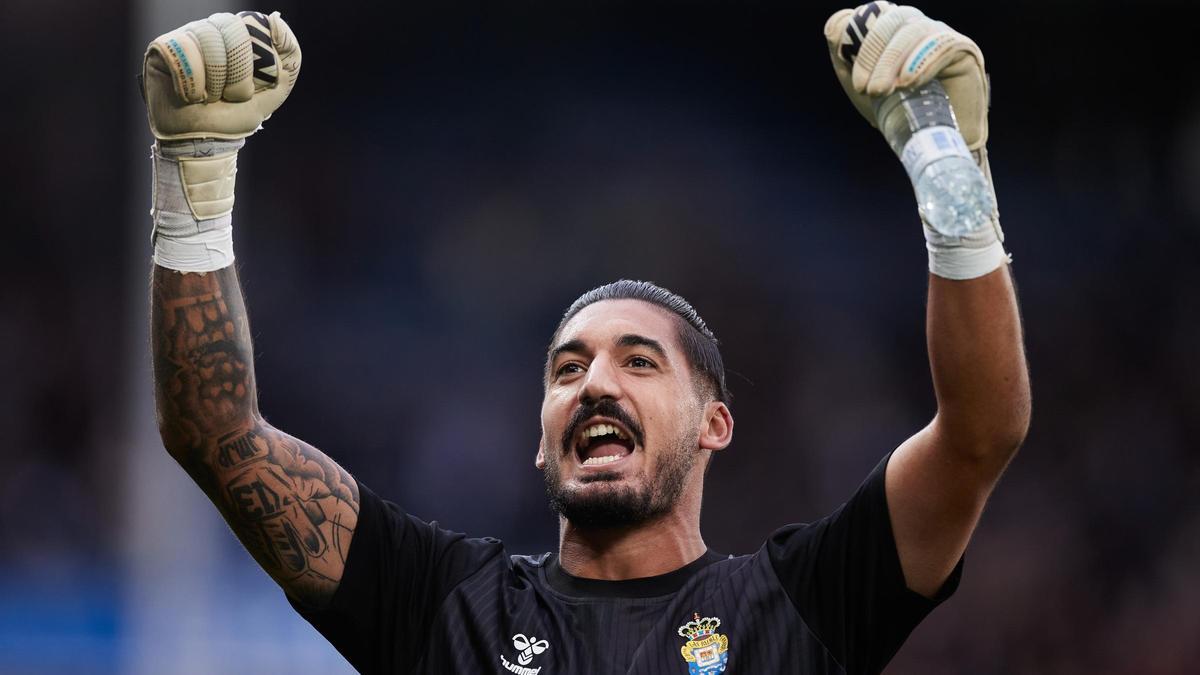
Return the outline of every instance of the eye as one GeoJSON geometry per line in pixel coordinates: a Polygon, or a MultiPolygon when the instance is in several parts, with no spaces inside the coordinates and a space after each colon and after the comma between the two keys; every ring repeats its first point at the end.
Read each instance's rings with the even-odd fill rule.
{"type": "Polygon", "coordinates": [[[582,366],[576,362],[567,362],[559,367],[555,372],[556,377],[561,377],[578,373],[583,372],[582,366]]]}
{"type": "Polygon", "coordinates": [[[629,359],[628,365],[634,368],[653,368],[655,364],[647,358],[640,356],[634,356],[629,359]]]}

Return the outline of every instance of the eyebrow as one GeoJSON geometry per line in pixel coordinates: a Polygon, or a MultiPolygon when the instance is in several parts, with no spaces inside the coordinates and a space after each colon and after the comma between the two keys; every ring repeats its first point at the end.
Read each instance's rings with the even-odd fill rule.
{"type": "Polygon", "coordinates": [[[660,342],[651,338],[635,334],[625,334],[616,340],[615,344],[620,347],[645,347],[653,352],[660,358],[666,359],[667,355],[665,350],[660,342]]]}
{"type": "Polygon", "coordinates": [[[567,341],[552,349],[549,356],[548,365],[554,363],[560,355],[566,352],[581,353],[585,353],[588,351],[584,342],[579,339],[573,339],[567,341]]]}
{"type": "MultiPolygon", "coordinates": [[[[666,350],[660,342],[648,337],[636,334],[624,334],[615,340],[614,344],[618,347],[644,347],[655,353],[660,358],[667,359],[666,350]]],[[[568,352],[585,354],[590,352],[585,343],[577,338],[562,343],[550,351],[549,363],[554,363],[561,354],[568,352]]]]}

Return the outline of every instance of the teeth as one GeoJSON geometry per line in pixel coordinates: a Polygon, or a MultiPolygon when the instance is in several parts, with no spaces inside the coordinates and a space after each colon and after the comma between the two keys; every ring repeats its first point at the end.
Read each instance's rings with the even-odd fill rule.
{"type": "Polygon", "coordinates": [[[597,457],[590,458],[583,462],[584,466],[593,465],[598,465],[610,463],[621,459],[624,455],[613,455],[609,456],[597,457]]]}
{"type": "Polygon", "coordinates": [[[585,429],[583,433],[583,438],[592,438],[605,435],[614,435],[619,439],[626,440],[626,435],[616,426],[602,423],[593,425],[585,429]]]}

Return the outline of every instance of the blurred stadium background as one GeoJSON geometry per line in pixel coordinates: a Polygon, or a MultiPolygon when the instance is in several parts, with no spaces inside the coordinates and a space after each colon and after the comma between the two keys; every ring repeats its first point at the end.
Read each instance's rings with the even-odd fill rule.
{"type": "MultiPolygon", "coordinates": [[[[279,2],[303,46],[303,75],[290,101],[242,153],[236,216],[239,258],[254,328],[262,409],[273,423],[323,448],[378,492],[454,529],[504,538],[515,553],[554,548],[556,530],[534,467],[543,348],[560,310],[582,290],[618,277],[649,278],[689,297],[722,339],[736,397],[737,439],[710,473],[703,531],[715,550],[750,553],[778,525],[821,517],[844,499],[877,461],[934,413],[923,338],[924,250],[909,187],[899,164],[843,97],[828,66],[820,27],[837,3],[677,1],[470,2],[450,1],[361,6],[279,2]]],[[[1030,438],[992,501],[970,550],[961,591],[916,631],[888,673],[1200,673],[1200,263],[1200,101],[1194,49],[1184,37],[1191,3],[938,2],[919,5],[981,43],[993,78],[992,163],[1022,299],[1036,404],[1030,438]]],[[[145,42],[185,20],[238,6],[208,2],[7,0],[0,5],[0,57],[7,66],[0,331],[0,459],[0,671],[7,673],[334,673],[350,668],[286,603],[159,444],[154,426],[147,339],[149,138],[134,81],[145,42]]]]}

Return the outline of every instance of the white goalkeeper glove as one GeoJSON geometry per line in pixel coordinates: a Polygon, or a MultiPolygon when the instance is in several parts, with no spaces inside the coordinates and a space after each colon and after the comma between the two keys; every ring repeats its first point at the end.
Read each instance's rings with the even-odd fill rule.
{"type": "MultiPolygon", "coordinates": [[[[875,104],[896,90],[917,87],[937,78],[946,91],[962,136],[995,196],[987,155],[988,123],[987,116],[990,88],[982,53],[974,41],[943,23],[926,17],[918,8],[878,1],[835,12],[825,24],[824,31],[836,77],[853,104],[873,127],[877,126],[875,104]]],[[[944,236],[926,223],[924,227],[931,272],[945,278],[966,279],[985,275],[1010,260],[1002,246],[1004,239],[997,212],[993,212],[992,225],[961,238],[944,236]]]]}
{"type": "Polygon", "coordinates": [[[296,37],[278,13],[241,12],[237,15],[222,12],[190,23],[156,38],[146,49],[141,82],[150,128],[157,140],[154,147],[155,188],[152,208],[154,257],[156,264],[181,271],[204,272],[224,268],[233,262],[231,219],[238,149],[286,99],[298,77],[302,55],[296,37]]]}

